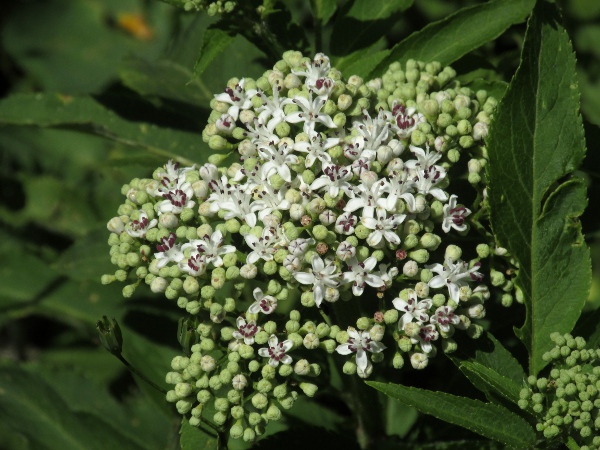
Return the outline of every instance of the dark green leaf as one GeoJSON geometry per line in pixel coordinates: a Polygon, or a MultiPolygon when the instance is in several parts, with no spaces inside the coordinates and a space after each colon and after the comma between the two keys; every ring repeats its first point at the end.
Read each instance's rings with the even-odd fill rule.
{"type": "Polygon", "coordinates": [[[116,69],[122,57],[131,52],[141,56],[154,57],[158,55],[169,36],[170,23],[167,6],[155,3],[143,8],[139,1],[133,0],[108,1],[102,0],[72,1],[68,0],[47,0],[31,2],[14,2],[13,12],[6,18],[3,28],[3,41],[5,48],[23,70],[35,79],[35,85],[47,90],[60,91],[71,94],[97,91],[116,78],[116,69]]]}
{"type": "Polygon", "coordinates": [[[380,43],[376,43],[372,46],[365,49],[358,50],[346,56],[339,58],[335,61],[335,67],[343,72],[344,76],[347,78],[353,75],[357,75],[367,80],[368,76],[379,63],[388,55],[389,51],[387,50],[378,50],[380,43]]]}
{"type": "MultiPolygon", "coordinates": [[[[213,27],[206,30],[204,34],[198,58],[194,66],[194,74],[196,77],[200,77],[213,61],[218,56],[228,48],[234,42],[235,37],[223,30],[215,27],[213,27]]],[[[212,99],[212,93],[208,96],[212,99]]]]}
{"type": "Polygon", "coordinates": [[[344,16],[335,22],[331,37],[331,52],[333,56],[344,57],[353,52],[370,46],[381,39],[393,25],[396,21],[397,15],[412,5],[413,0],[390,1],[384,0],[356,0],[344,16]]]}
{"type": "Polygon", "coordinates": [[[120,319],[125,312],[122,295],[122,287],[115,284],[107,286],[102,285],[98,282],[87,281],[83,282],[73,281],[64,281],[41,299],[36,308],[37,312],[67,323],[77,323],[84,322],[91,330],[102,315],[106,315],[120,319]]]}
{"type": "Polygon", "coordinates": [[[115,428],[95,415],[76,410],[58,394],[56,390],[38,376],[14,367],[1,367],[0,372],[0,420],[13,430],[22,434],[42,448],[62,450],[103,450],[107,448],[145,449],[139,445],[121,433],[120,427],[115,428]]]}
{"type": "Polygon", "coordinates": [[[56,262],[54,266],[59,272],[70,277],[71,279],[81,281],[93,281],[98,282],[103,274],[112,273],[118,268],[110,263],[109,248],[107,241],[109,233],[105,226],[91,232],[84,237],[78,240],[62,254],[56,262]]]}
{"type": "Polygon", "coordinates": [[[385,19],[399,12],[401,12],[411,7],[414,0],[398,0],[394,1],[384,0],[354,0],[354,1],[346,16],[354,18],[363,21],[369,21],[385,19]]]}
{"type": "Polygon", "coordinates": [[[119,71],[121,79],[125,85],[142,95],[146,97],[170,100],[186,104],[192,104],[199,107],[207,108],[213,95],[194,75],[189,69],[172,61],[164,59],[154,62],[150,62],[140,58],[128,57],[121,64],[119,71]]]}
{"type": "Polygon", "coordinates": [[[490,196],[492,227],[500,244],[508,249],[520,264],[520,271],[514,283],[523,290],[527,312],[525,323],[517,334],[527,347],[530,355],[530,373],[536,374],[546,365],[541,356],[555,345],[548,338],[552,332],[566,333],[571,331],[588,296],[591,273],[589,251],[583,239],[578,219],[586,205],[585,186],[582,180],[573,178],[557,186],[557,182],[574,170],[581,162],[585,153],[582,123],[578,108],[579,97],[575,72],[575,58],[566,32],[559,22],[555,7],[542,1],[536,9],[528,28],[521,64],[496,114],[489,140],[489,156],[490,196]]]}
{"type": "Polygon", "coordinates": [[[322,22],[322,26],[326,24],[335,12],[337,7],[337,3],[336,0],[311,0],[311,5],[314,16],[322,22]]]}
{"type": "Polygon", "coordinates": [[[56,279],[58,274],[50,268],[49,264],[26,250],[12,240],[2,239],[0,246],[0,251],[3,260],[0,266],[0,299],[0,309],[4,310],[21,306],[25,303],[33,301],[56,279]]]}
{"type": "Polygon", "coordinates": [[[466,361],[468,362],[462,362],[459,366],[461,370],[477,388],[488,394],[498,394],[517,405],[520,391],[524,383],[517,384],[499,374],[493,370],[481,364],[466,361]]]}
{"type": "Polygon", "coordinates": [[[189,424],[188,420],[184,418],[181,423],[180,436],[180,440],[181,450],[216,450],[220,447],[216,433],[210,434],[200,429],[189,424]]]}
{"type": "Polygon", "coordinates": [[[415,408],[424,413],[432,415],[442,420],[461,426],[493,440],[522,449],[533,448],[536,438],[535,430],[522,418],[511,412],[507,409],[497,405],[439,392],[429,391],[390,383],[366,382],[371,386],[387,395],[415,408]]]}
{"type": "Polygon", "coordinates": [[[19,125],[30,125],[44,127],[73,126],[126,144],[144,147],[149,151],[167,158],[172,158],[189,165],[206,160],[209,150],[198,134],[166,128],[161,128],[151,124],[139,122],[132,122],[125,120],[90,97],[40,93],[38,94],[16,94],[0,101],[0,123],[19,125]]]}
{"type": "Polygon", "coordinates": [[[295,427],[290,429],[276,434],[261,441],[252,448],[258,450],[279,450],[283,448],[287,450],[302,450],[306,449],[307,443],[307,437],[310,436],[310,441],[318,443],[318,448],[341,448],[349,450],[357,450],[360,448],[351,434],[348,433],[342,434],[316,427],[295,427]]]}
{"type": "Polygon", "coordinates": [[[521,22],[525,19],[535,4],[535,0],[494,0],[483,4],[464,8],[453,14],[439,21],[431,23],[421,30],[414,33],[404,40],[393,47],[388,57],[382,61],[371,76],[381,76],[387,69],[390,64],[397,61],[404,63],[410,58],[427,62],[438,61],[443,65],[449,64],[487,42],[496,38],[513,24],[521,22]]]}

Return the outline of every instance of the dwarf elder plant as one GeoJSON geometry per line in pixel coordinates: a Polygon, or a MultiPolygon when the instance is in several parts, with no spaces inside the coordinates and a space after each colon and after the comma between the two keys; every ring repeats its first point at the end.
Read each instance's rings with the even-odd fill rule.
{"type": "Polygon", "coordinates": [[[600,449],[600,334],[593,305],[586,306],[591,284],[591,259],[579,219],[586,207],[589,176],[579,169],[586,151],[575,55],[558,6],[548,1],[510,0],[469,3],[415,30],[411,20],[433,12],[410,1],[239,1],[169,0],[149,5],[138,14],[119,12],[111,26],[141,42],[159,38],[158,12],[172,15],[171,41],[160,59],[125,56],[118,69],[119,82],[94,89],[94,95],[57,92],[13,93],[0,102],[0,123],[22,141],[22,127],[70,136],[95,135],[114,142],[93,189],[108,193],[101,207],[104,229],[86,232],[58,256],[35,304],[43,315],[64,314],[62,322],[85,329],[94,323],[107,362],[91,362],[91,350],[59,358],[2,365],[0,405],[9,448],[140,448],[223,449],[344,446],[358,448],[600,449]],[[97,284],[54,292],[69,279],[97,284]],[[134,376],[115,383],[124,366],[134,376]],[[92,382],[87,373],[108,372],[92,382]],[[95,304],[78,308],[77,299],[95,304]]]}

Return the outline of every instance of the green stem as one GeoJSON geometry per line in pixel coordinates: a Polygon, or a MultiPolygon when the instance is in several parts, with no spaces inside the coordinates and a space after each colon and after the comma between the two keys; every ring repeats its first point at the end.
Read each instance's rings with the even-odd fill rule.
{"type": "Polygon", "coordinates": [[[165,395],[167,394],[167,391],[150,380],[146,376],[133,366],[120,354],[114,354],[127,368],[131,372],[147,383],[155,389],[165,395]]]}

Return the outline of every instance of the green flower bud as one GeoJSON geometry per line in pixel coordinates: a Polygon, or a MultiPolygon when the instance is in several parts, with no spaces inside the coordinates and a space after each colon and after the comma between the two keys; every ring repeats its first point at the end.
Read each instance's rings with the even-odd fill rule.
{"type": "Polygon", "coordinates": [[[330,340],[325,340],[321,342],[321,348],[323,348],[326,352],[330,354],[334,353],[337,346],[337,344],[335,340],[329,339],[330,340]]]}
{"type": "Polygon", "coordinates": [[[258,391],[252,398],[252,405],[256,408],[260,410],[266,408],[268,404],[268,400],[266,396],[258,391]]]}
{"type": "Polygon", "coordinates": [[[254,354],[254,348],[250,346],[242,343],[238,349],[238,352],[243,359],[249,359],[253,358],[254,354]]]}
{"type": "Polygon", "coordinates": [[[397,344],[399,348],[402,352],[408,352],[412,350],[413,345],[410,338],[409,337],[403,336],[398,340],[397,344]]]}
{"type": "Polygon", "coordinates": [[[304,393],[306,395],[309,397],[313,397],[319,388],[315,385],[310,383],[300,383],[299,386],[300,388],[304,393]]]}
{"type": "Polygon", "coordinates": [[[493,286],[498,286],[502,285],[505,281],[505,278],[503,273],[492,269],[490,272],[490,281],[493,286]]]}
{"type": "Polygon", "coordinates": [[[399,315],[398,310],[394,309],[391,309],[384,312],[384,322],[387,324],[393,324],[397,322],[399,317],[399,315]]]}
{"type": "Polygon", "coordinates": [[[294,371],[295,370],[291,367],[292,366],[287,364],[283,364],[279,366],[279,370],[278,371],[280,376],[285,377],[290,376],[294,371]]]}
{"type": "Polygon", "coordinates": [[[100,341],[106,350],[115,355],[120,355],[122,351],[122,334],[119,325],[115,319],[110,320],[104,315],[101,320],[96,323],[96,326],[100,341]]]}

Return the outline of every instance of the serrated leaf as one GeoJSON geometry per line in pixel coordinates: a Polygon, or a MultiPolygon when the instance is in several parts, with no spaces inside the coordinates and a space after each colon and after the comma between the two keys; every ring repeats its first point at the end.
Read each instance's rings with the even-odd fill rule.
{"type": "Polygon", "coordinates": [[[439,21],[431,23],[419,31],[412,34],[392,48],[388,57],[381,62],[370,77],[380,76],[385,72],[390,64],[397,61],[404,63],[410,58],[427,62],[437,61],[444,65],[450,64],[469,52],[490,41],[497,37],[513,24],[522,22],[527,16],[535,4],[535,0],[495,0],[482,4],[464,8],[439,21]]]}
{"type": "Polygon", "coordinates": [[[464,397],[460,397],[440,392],[429,391],[390,383],[366,382],[366,384],[426,414],[432,415],[440,419],[463,427],[490,439],[522,449],[532,448],[536,441],[536,434],[533,428],[524,419],[501,406],[464,397]]]}
{"type": "Polygon", "coordinates": [[[491,333],[487,333],[476,340],[471,340],[461,339],[459,342],[459,350],[452,356],[452,360],[459,363],[466,361],[474,362],[492,370],[512,383],[519,385],[525,380],[526,375],[522,367],[509,351],[491,333]]]}
{"type": "Polygon", "coordinates": [[[578,218],[586,207],[585,184],[581,179],[573,178],[556,187],[556,183],[572,172],[581,162],[585,153],[583,129],[578,107],[579,96],[575,71],[575,57],[565,30],[559,22],[555,7],[542,1],[537,7],[529,24],[520,66],[495,116],[488,145],[490,159],[489,170],[491,222],[499,244],[508,249],[521,265],[515,283],[523,292],[527,313],[524,326],[516,332],[529,350],[529,372],[535,375],[546,365],[541,356],[555,345],[548,338],[552,332],[571,332],[589,293],[591,273],[589,251],[583,239],[578,218]]]}
{"type": "Polygon", "coordinates": [[[79,411],[75,412],[65,400],[48,384],[40,377],[18,368],[5,366],[0,368],[0,420],[16,432],[20,433],[44,449],[69,450],[103,450],[107,448],[125,448],[135,450],[143,450],[143,448],[122,434],[120,430],[111,426],[96,416],[79,411]]]}
{"type": "MultiPolygon", "coordinates": [[[[235,36],[233,36],[227,32],[217,27],[211,27],[206,30],[204,34],[198,58],[194,66],[194,74],[196,77],[200,77],[213,61],[213,60],[230,46],[235,41],[235,36]]],[[[212,98],[212,94],[210,94],[210,98],[212,98]]]]}
{"type": "Polygon", "coordinates": [[[208,156],[209,150],[198,134],[167,128],[162,128],[150,123],[127,121],[91,97],[39,93],[37,94],[15,94],[0,101],[0,124],[27,125],[43,127],[58,127],[71,126],[83,131],[99,135],[125,144],[143,147],[149,151],[167,158],[172,158],[190,166],[195,162],[200,162],[208,156]]]}
{"type": "Polygon", "coordinates": [[[519,398],[519,394],[523,384],[517,384],[499,374],[493,370],[481,364],[467,361],[461,363],[459,366],[461,370],[478,389],[487,394],[489,399],[489,394],[498,394],[517,405],[519,398]]]}
{"type": "Polygon", "coordinates": [[[322,25],[326,25],[329,20],[335,12],[337,8],[337,4],[336,0],[311,0],[311,6],[314,16],[321,21],[322,25]]]}
{"type": "Polygon", "coordinates": [[[219,441],[216,433],[212,435],[200,429],[189,424],[188,420],[184,418],[181,423],[180,436],[180,445],[181,450],[217,450],[219,447],[219,441]]]}

